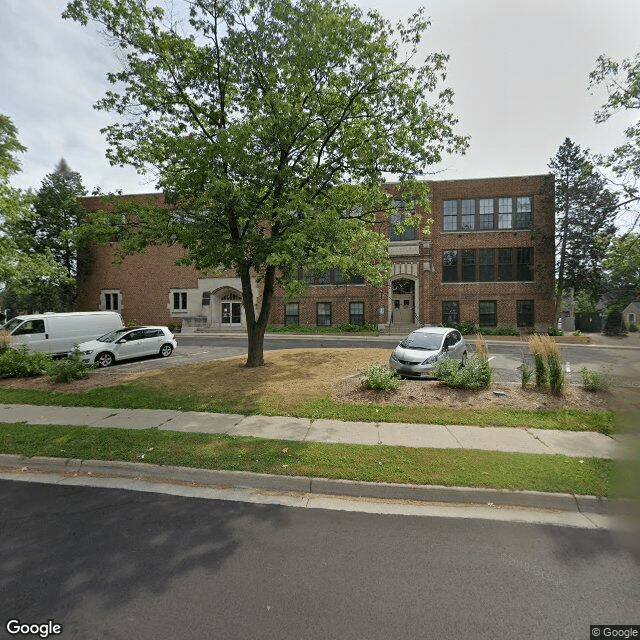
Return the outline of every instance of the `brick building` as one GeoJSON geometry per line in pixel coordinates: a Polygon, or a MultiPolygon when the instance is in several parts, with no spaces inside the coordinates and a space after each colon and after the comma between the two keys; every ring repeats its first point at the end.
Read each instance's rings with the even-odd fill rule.
{"type": "MultiPolygon", "coordinates": [[[[322,274],[299,274],[308,284],[307,296],[285,303],[281,290],[273,298],[270,322],[275,325],[292,324],[325,325],[366,322],[403,332],[416,325],[471,320],[485,327],[510,326],[545,328],[554,324],[554,248],[553,175],[530,176],[429,182],[433,210],[422,218],[432,217],[431,233],[426,237],[422,227],[395,235],[390,220],[385,228],[390,238],[389,252],[394,266],[387,285],[378,289],[357,278],[347,282],[337,268],[322,274]]],[[[79,310],[119,309],[126,321],[163,324],[182,323],[184,327],[242,328],[245,324],[240,281],[231,270],[212,278],[189,267],[174,264],[183,254],[179,246],[150,246],[144,254],[128,256],[121,265],[112,264],[116,243],[92,247],[90,266],[81,276],[79,288],[79,310]]],[[[101,207],[99,198],[84,198],[87,211],[101,207]]],[[[254,299],[259,300],[260,287],[254,278],[254,299]]],[[[396,220],[402,215],[402,203],[397,201],[396,220]]],[[[394,192],[392,183],[384,187],[394,192]]]]}

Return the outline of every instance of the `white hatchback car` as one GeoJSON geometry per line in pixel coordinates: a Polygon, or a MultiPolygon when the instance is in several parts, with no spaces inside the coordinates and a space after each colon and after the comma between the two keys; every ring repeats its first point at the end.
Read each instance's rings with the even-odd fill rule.
{"type": "Polygon", "coordinates": [[[401,342],[392,353],[389,363],[401,377],[419,378],[432,376],[432,370],[436,364],[446,358],[457,359],[463,367],[468,356],[466,343],[460,332],[454,329],[443,327],[424,327],[414,331],[401,342]]]}
{"type": "Polygon", "coordinates": [[[108,367],[116,361],[152,355],[158,355],[164,357],[169,357],[177,346],[174,336],[167,327],[157,326],[146,326],[141,327],[117,329],[94,340],[81,343],[76,347],[80,352],[83,362],[96,365],[100,367],[108,367]]]}

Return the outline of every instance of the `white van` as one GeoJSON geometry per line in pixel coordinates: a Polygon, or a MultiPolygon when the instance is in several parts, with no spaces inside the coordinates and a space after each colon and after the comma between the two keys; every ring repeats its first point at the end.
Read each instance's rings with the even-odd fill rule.
{"type": "Polygon", "coordinates": [[[94,339],[110,331],[125,327],[120,313],[109,311],[98,312],[52,313],[18,316],[12,319],[0,328],[9,333],[9,339],[11,346],[25,345],[35,351],[41,351],[56,355],[66,355],[73,350],[77,344],[94,339]]]}

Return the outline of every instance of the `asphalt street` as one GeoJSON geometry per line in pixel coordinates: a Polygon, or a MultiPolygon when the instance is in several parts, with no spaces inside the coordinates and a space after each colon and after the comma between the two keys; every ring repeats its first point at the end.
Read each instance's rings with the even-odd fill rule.
{"type": "Polygon", "coordinates": [[[0,481],[1,534],[0,539],[0,588],[3,637],[9,637],[5,620],[17,620],[25,624],[52,623],[61,625],[63,639],[159,640],[202,639],[404,639],[589,638],[589,624],[638,624],[640,607],[640,553],[611,531],[487,521],[314,510],[109,489],[9,481],[0,481]]]}

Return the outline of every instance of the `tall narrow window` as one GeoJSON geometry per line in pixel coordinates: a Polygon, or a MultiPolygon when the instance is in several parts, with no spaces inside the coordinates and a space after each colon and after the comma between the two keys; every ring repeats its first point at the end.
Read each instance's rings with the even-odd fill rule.
{"type": "Polygon", "coordinates": [[[479,252],[479,280],[485,282],[495,281],[496,277],[495,270],[495,249],[481,249],[479,252]]]}
{"type": "Polygon", "coordinates": [[[498,198],[498,229],[512,229],[513,204],[512,199],[510,196],[509,198],[498,198]]]}
{"type": "Polygon", "coordinates": [[[349,323],[356,325],[364,325],[364,302],[350,302],[350,316],[349,323]]]}
{"type": "Polygon", "coordinates": [[[530,197],[516,197],[516,229],[526,229],[531,227],[533,221],[532,198],[530,197]]]}
{"type": "Polygon", "coordinates": [[[443,251],[443,282],[454,282],[458,281],[458,254],[457,250],[443,251]]]}
{"type": "Polygon", "coordinates": [[[443,203],[443,231],[453,231],[457,230],[457,210],[458,200],[445,200],[443,203]]]}
{"type": "Polygon", "coordinates": [[[516,258],[517,266],[517,281],[533,281],[533,247],[524,247],[516,249],[517,259],[516,258]]]}
{"type": "Polygon", "coordinates": [[[408,216],[405,210],[405,203],[399,199],[394,201],[395,212],[391,214],[391,228],[390,239],[393,241],[404,241],[415,240],[417,237],[417,229],[414,227],[410,227],[402,231],[396,231],[395,227],[403,222],[408,216]]]}
{"type": "Polygon", "coordinates": [[[517,300],[517,326],[521,327],[533,327],[535,323],[534,316],[534,300],[517,300]]]}
{"type": "Polygon", "coordinates": [[[442,318],[442,323],[445,325],[451,325],[455,323],[459,322],[459,301],[443,301],[442,318]]]}
{"type": "Polygon", "coordinates": [[[497,313],[496,309],[497,305],[497,301],[479,301],[479,325],[482,327],[492,327],[497,326],[497,313]]]}
{"type": "Polygon", "coordinates": [[[121,306],[120,301],[120,295],[121,295],[119,291],[102,291],[101,294],[101,308],[105,310],[112,311],[119,311],[121,306]]]}
{"type": "Polygon", "coordinates": [[[331,326],[332,322],[331,321],[331,303],[317,303],[317,326],[331,326]]]}
{"type": "Polygon", "coordinates": [[[475,200],[466,199],[468,200],[462,200],[462,207],[461,230],[471,230],[475,229],[475,200]]]}
{"type": "Polygon", "coordinates": [[[511,281],[514,279],[513,272],[513,249],[509,248],[500,248],[498,251],[498,276],[500,281],[511,281]]]}
{"type": "Polygon", "coordinates": [[[476,280],[476,254],[475,250],[462,250],[462,281],[468,282],[472,282],[476,280]]]}
{"type": "Polygon", "coordinates": [[[479,199],[479,214],[480,230],[490,230],[494,228],[494,199],[479,199]]]}
{"type": "Polygon", "coordinates": [[[287,303],[285,306],[285,325],[299,325],[299,303],[287,303]]]}

